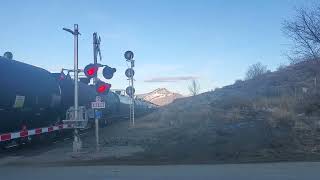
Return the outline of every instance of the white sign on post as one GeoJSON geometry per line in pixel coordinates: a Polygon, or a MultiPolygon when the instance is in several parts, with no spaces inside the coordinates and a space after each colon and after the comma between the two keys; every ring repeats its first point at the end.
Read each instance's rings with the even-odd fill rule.
{"type": "Polygon", "coordinates": [[[96,97],[96,102],[91,102],[91,107],[94,109],[100,109],[105,108],[105,102],[101,101],[102,98],[99,96],[96,97]]]}
{"type": "Polygon", "coordinates": [[[91,102],[91,105],[93,109],[98,109],[105,108],[105,102],[91,102]]]}

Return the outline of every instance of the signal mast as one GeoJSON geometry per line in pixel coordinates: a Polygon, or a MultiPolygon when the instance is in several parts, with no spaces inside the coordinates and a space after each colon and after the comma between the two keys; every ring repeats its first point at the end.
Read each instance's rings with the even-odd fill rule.
{"type": "Polygon", "coordinates": [[[134,85],[134,81],[133,77],[135,73],[135,72],[133,69],[135,60],[133,60],[134,55],[132,51],[126,51],[124,55],[125,58],[127,62],[130,62],[130,68],[128,68],[125,72],[126,77],[128,77],[129,85],[126,89],[126,94],[129,95],[130,99],[130,112],[129,118],[130,116],[130,121],[132,124],[133,127],[135,124],[135,119],[134,108],[135,104],[134,99],[135,90],[134,85]]]}
{"type": "MultiPolygon", "coordinates": [[[[78,36],[80,35],[79,31],[78,24],[74,24],[74,30],[72,31],[73,30],[66,28],[64,28],[62,29],[70,33],[74,36],[74,67],[73,71],[74,75],[74,110],[73,116],[71,121],[77,122],[78,120],[79,122],[79,113],[78,94],[78,80],[79,76],[78,75],[79,71],[78,66],[78,36]]],[[[75,152],[79,152],[82,146],[82,143],[79,136],[77,127],[75,127],[74,130],[74,134],[73,151],[75,152]]]]}
{"type": "Polygon", "coordinates": [[[107,94],[110,90],[111,86],[111,84],[101,81],[97,76],[98,70],[100,67],[104,67],[103,72],[103,77],[106,79],[111,79],[116,71],[117,70],[106,65],[100,64],[97,61],[97,56],[99,55],[101,62],[102,58],[100,48],[101,37],[98,37],[97,32],[93,33],[93,57],[94,61],[93,64],[89,64],[84,68],[84,72],[86,76],[89,80],[89,82],[92,77],[93,81],[93,84],[96,88],[96,101],[91,103],[93,110],[94,108],[95,116],[95,125],[96,147],[98,152],[99,150],[99,119],[101,118],[101,114],[103,114],[97,109],[101,109],[105,108],[105,103],[103,99],[103,95],[107,94]]]}
{"type": "Polygon", "coordinates": [[[97,110],[98,109],[105,108],[105,103],[103,100],[103,95],[106,95],[109,91],[111,87],[111,84],[102,81],[98,79],[97,74],[99,68],[104,67],[103,71],[103,75],[105,79],[111,79],[116,71],[116,69],[102,64],[97,63],[97,55],[99,54],[101,60],[100,44],[101,40],[99,36],[99,39],[96,32],[93,35],[93,45],[94,59],[94,63],[88,64],[82,71],[78,67],[78,35],[80,35],[77,24],[74,24],[74,30],[64,28],[62,29],[74,35],[74,70],[63,69],[61,73],[61,78],[64,78],[63,70],[68,70],[68,73],[73,71],[74,75],[74,107],[70,107],[66,114],[66,120],[62,121],[71,125],[74,130],[74,134],[73,151],[78,153],[81,149],[82,143],[80,137],[78,133],[78,129],[82,129],[86,127],[88,122],[87,110],[85,106],[79,106],[78,99],[78,90],[79,72],[84,72],[87,78],[80,78],[80,81],[85,82],[88,84],[92,77],[93,83],[96,89],[97,96],[95,102],[91,102],[92,107],[90,108],[94,109],[95,113],[96,136],[97,150],[99,150],[99,132],[98,134],[99,126],[99,119],[102,113],[97,110]],[[81,114],[85,113],[85,119],[81,114]]]}

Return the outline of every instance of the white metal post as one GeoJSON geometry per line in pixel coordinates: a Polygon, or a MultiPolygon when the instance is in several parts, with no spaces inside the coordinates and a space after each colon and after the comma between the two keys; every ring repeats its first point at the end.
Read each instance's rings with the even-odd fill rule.
{"type": "MultiPolygon", "coordinates": [[[[73,31],[69,29],[65,28],[62,29],[74,35],[74,70],[73,68],[74,75],[74,114],[73,119],[76,123],[78,119],[79,120],[78,114],[79,114],[78,94],[78,75],[79,71],[78,66],[78,36],[80,33],[79,34],[78,24],[74,24],[74,29],[73,31]]],[[[74,132],[73,152],[79,152],[81,148],[82,144],[80,138],[78,134],[78,131],[75,127],[74,132]]]]}
{"type": "Polygon", "coordinates": [[[75,116],[75,120],[78,120],[78,113],[79,109],[78,104],[78,24],[74,24],[74,96],[74,102],[75,116]]]}
{"type": "MultiPolygon", "coordinates": [[[[97,117],[96,116],[96,109],[94,109],[95,115],[95,128],[96,144],[96,150],[99,151],[99,121],[97,117]]],[[[93,52],[94,60],[94,64],[97,65],[97,42],[98,44],[97,39],[98,41],[97,37],[97,33],[95,33],[97,32],[93,33],[93,52]]],[[[93,79],[93,84],[96,85],[97,81],[97,77],[96,75],[93,79]]]]}
{"type": "MultiPolygon", "coordinates": [[[[74,24],[74,33],[73,31],[74,37],[74,113],[75,111],[74,118],[76,120],[78,120],[79,109],[78,98],[78,37],[79,33],[78,24],[74,24]]],[[[73,151],[76,152],[80,151],[82,144],[81,146],[81,141],[77,129],[75,129],[74,132],[74,137],[75,135],[74,142],[73,151]]]]}

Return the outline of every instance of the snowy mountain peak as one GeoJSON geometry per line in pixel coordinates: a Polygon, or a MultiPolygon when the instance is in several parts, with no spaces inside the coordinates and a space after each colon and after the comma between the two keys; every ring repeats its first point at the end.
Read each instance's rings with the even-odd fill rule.
{"type": "Polygon", "coordinates": [[[159,88],[149,93],[140,95],[139,96],[145,100],[161,106],[164,105],[168,104],[175,100],[175,99],[183,97],[183,96],[177,93],[175,93],[171,92],[165,88],[159,88]]]}
{"type": "Polygon", "coordinates": [[[159,88],[155,90],[148,94],[154,93],[153,94],[155,93],[162,94],[172,94],[172,92],[171,92],[165,88],[159,88]]]}

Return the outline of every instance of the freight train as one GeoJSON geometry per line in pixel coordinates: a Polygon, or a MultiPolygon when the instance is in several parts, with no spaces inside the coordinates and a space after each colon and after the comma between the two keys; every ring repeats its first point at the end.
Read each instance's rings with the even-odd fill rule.
{"type": "MultiPolygon", "coordinates": [[[[44,134],[48,134],[68,128],[62,121],[66,116],[66,111],[73,105],[74,93],[74,82],[69,75],[65,75],[61,73],[51,73],[44,69],[14,60],[5,58],[0,56],[0,82],[1,86],[0,91],[0,145],[8,144],[13,141],[19,142],[28,139],[44,134]]],[[[129,97],[111,91],[103,97],[106,102],[106,106],[102,111],[102,122],[109,122],[114,117],[129,116],[129,97]]],[[[96,91],[93,86],[79,81],[79,106],[85,107],[86,110],[92,112],[91,106],[91,102],[95,101],[96,91]]],[[[147,112],[155,108],[155,105],[141,100],[135,100],[136,112],[139,113],[147,112]]],[[[92,116],[88,118],[94,118],[92,116]]]]}

